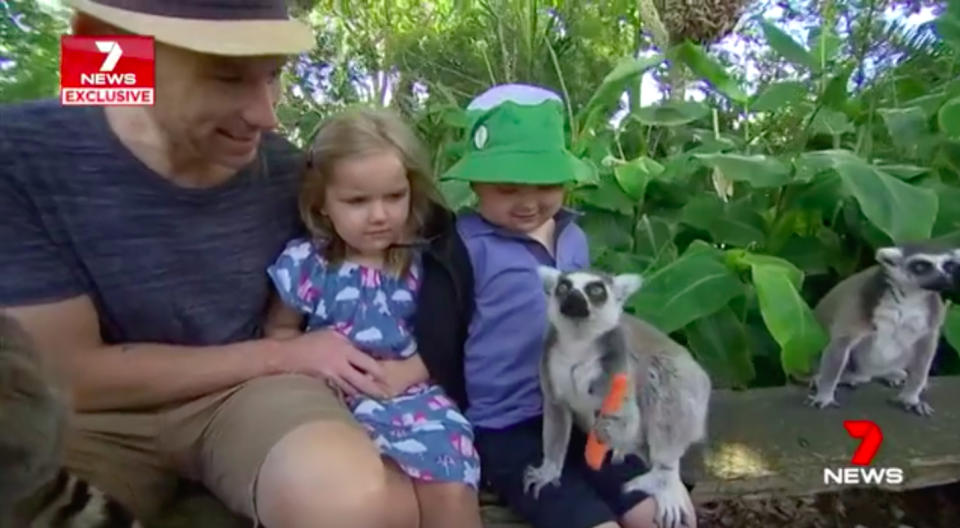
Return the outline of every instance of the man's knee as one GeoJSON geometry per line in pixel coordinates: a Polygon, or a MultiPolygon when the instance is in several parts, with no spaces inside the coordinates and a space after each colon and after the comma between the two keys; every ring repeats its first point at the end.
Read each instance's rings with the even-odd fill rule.
{"type": "Polygon", "coordinates": [[[397,513],[412,510],[396,501],[416,501],[412,494],[398,496],[378,451],[362,430],[341,422],[320,422],[303,425],[285,436],[270,451],[260,470],[255,493],[257,515],[266,527],[359,526],[385,526],[389,522],[391,526],[413,526],[416,522],[415,517],[410,523],[398,522],[397,513]]]}

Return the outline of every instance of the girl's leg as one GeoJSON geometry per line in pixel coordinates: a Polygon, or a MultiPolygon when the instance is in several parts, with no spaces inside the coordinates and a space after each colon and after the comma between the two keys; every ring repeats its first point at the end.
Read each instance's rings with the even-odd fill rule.
{"type": "Polygon", "coordinates": [[[655,528],[656,526],[654,519],[656,511],[656,501],[652,498],[647,498],[637,504],[624,514],[620,519],[620,525],[624,528],[655,528]]]}
{"type": "Polygon", "coordinates": [[[451,527],[474,528],[483,528],[479,510],[478,494],[474,489],[465,484],[457,482],[431,482],[415,481],[414,486],[418,500],[420,510],[421,528],[447,528],[451,527]]]}
{"type": "MultiPolygon", "coordinates": [[[[621,517],[621,526],[624,528],[656,528],[656,524],[654,520],[656,513],[656,501],[652,498],[647,498],[633,507],[621,517]]],[[[685,528],[697,528],[697,520],[695,516],[691,519],[687,519],[687,524],[681,525],[685,528]]],[[[688,494],[686,501],[689,503],[690,499],[688,494]]],[[[691,505],[690,510],[694,510],[691,505]]]]}

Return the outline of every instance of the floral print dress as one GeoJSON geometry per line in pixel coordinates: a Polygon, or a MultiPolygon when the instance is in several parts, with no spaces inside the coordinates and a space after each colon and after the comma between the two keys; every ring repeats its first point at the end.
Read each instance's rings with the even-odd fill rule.
{"type": "MultiPolygon", "coordinates": [[[[405,278],[347,261],[332,267],[321,255],[318,245],[308,239],[297,239],[290,242],[267,272],[282,300],[288,305],[307,315],[307,331],[332,328],[351,340],[355,346],[377,359],[399,359],[411,357],[418,351],[411,330],[415,307],[415,296],[420,280],[420,261],[418,255],[405,278]]],[[[439,385],[427,381],[410,387],[403,393],[389,400],[379,400],[363,395],[347,398],[347,404],[382,454],[392,459],[409,476],[423,481],[462,482],[476,489],[480,472],[478,455],[474,448],[472,427],[439,385]]]]}

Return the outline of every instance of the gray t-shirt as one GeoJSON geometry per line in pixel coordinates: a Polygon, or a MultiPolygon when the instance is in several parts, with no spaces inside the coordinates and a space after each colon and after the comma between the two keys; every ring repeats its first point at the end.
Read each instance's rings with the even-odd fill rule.
{"type": "Polygon", "coordinates": [[[24,305],[61,300],[84,294],[91,296],[99,313],[105,343],[148,342],[201,346],[234,342],[259,336],[270,291],[266,269],[283,249],[286,241],[303,233],[295,205],[301,161],[300,152],[278,135],[265,135],[258,160],[231,180],[211,189],[182,188],[150,170],[126,149],[108,126],[101,107],[62,107],[55,99],[24,104],[0,106],[0,306],[24,305]]]}

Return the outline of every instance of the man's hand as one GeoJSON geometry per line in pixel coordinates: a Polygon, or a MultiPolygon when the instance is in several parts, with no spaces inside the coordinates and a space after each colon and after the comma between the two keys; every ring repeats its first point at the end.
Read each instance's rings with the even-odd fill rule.
{"type": "Polygon", "coordinates": [[[292,338],[277,340],[277,354],[272,370],[289,373],[299,373],[321,377],[351,396],[363,393],[375,398],[385,398],[389,395],[384,388],[387,384],[384,368],[375,359],[354,347],[347,338],[332,330],[308,332],[292,338]]]}
{"type": "Polygon", "coordinates": [[[429,374],[419,355],[415,355],[409,358],[400,360],[381,360],[378,362],[384,374],[384,387],[389,397],[395,397],[402,393],[408,388],[414,384],[426,381],[429,377],[429,374]]]}

